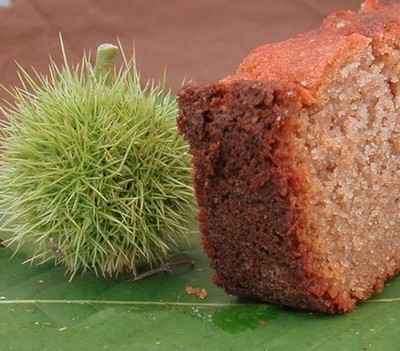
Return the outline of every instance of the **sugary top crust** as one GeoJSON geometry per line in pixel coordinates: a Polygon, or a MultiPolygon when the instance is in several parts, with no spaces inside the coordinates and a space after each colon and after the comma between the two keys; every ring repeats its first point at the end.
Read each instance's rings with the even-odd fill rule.
{"type": "Polygon", "coordinates": [[[278,43],[267,44],[253,50],[243,61],[235,75],[226,78],[222,82],[228,82],[240,79],[260,80],[266,82],[274,81],[285,87],[294,85],[308,103],[312,103],[314,99],[318,99],[318,94],[322,87],[329,81],[330,73],[335,71],[340,66],[354,55],[366,48],[371,42],[373,48],[380,43],[390,41],[397,45],[400,37],[400,2],[368,0],[363,3],[359,12],[345,11],[338,12],[327,17],[320,28],[314,31],[302,34],[293,39],[278,43]]]}

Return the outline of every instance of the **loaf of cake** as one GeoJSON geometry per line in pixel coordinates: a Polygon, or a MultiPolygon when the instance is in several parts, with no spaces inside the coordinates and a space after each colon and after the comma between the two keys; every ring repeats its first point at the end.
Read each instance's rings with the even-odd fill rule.
{"type": "Polygon", "coordinates": [[[203,86],[190,85],[183,88],[179,96],[180,112],[177,126],[192,148],[194,184],[199,208],[199,221],[205,250],[215,271],[215,283],[233,295],[302,309],[332,313],[343,313],[353,310],[356,304],[382,289],[385,281],[400,272],[400,3],[370,0],[365,2],[359,12],[343,11],[327,17],[320,28],[284,42],[264,45],[251,52],[234,74],[214,84],[203,86]]]}

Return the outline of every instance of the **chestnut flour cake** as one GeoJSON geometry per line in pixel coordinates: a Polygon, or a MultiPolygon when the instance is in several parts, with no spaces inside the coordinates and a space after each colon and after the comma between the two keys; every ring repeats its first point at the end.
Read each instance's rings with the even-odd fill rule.
{"type": "Polygon", "coordinates": [[[329,16],[319,29],[284,42],[265,45],[254,50],[243,62],[235,74],[217,83],[205,86],[188,86],[180,92],[179,130],[190,144],[193,157],[195,189],[200,210],[199,217],[204,247],[216,272],[214,281],[230,294],[305,309],[334,313],[351,311],[357,302],[382,289],[385,281],[400,271],[400,115],[400,3],[370,1],[364,3],[359,13],[344,11],[329,16]]]}

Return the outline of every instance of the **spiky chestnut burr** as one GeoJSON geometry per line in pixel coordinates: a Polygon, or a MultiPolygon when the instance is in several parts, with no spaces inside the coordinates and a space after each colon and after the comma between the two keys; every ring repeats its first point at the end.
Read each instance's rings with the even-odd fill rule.
{"type": "Polygon", "coordinates": [[[65,266],[71,277],[81,271],[93,271],[98,275],[115,276],[124,271],[136,275],[165,263],[171,255],[186,244],[192,206],[191,176],[187,145],[176,133],[175,121],[177,112],[176,98],[158,85],[150,84],[142,87],[134,60],[128,61],[123,53],[124,63],[121,69],[116,70],[113,62],[119,48],[109,44],[103,44],[98,48],[95,68],[85,55],[76,67],[69,66],[63,45],[64,64],[61,68],[52,62],[47,76],[35,72],[32,76],[20,67],[21,87],[9,90],[15,101],[2,107],[3,114],[7,117],[2,129],[0,171],[0,205],[3,212],[1,230],[8,232],[7,244],[14,247],[29,246],[33,251],[29,261],[40,263],[52,260],[65,266]]]}

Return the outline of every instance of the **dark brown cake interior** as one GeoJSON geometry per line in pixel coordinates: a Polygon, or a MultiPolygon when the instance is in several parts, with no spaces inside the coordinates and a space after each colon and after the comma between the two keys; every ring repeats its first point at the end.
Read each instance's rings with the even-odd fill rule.
{"type": "MultiPolygon", "coordinates": [[[[283,166],[293,158],[283,127],[285,121],[279,119],[283,112],[299,110],[298,102],[288,100],[286,94],[275,90],[275,86],[251,81],[238,81],[228,85],[218,84],[204,88],[187,88],[181,97],[183,114],[192,118],[179,120],[179,127],[191,141],[194,160],[195,187],[200,208],[199,216],[204,246],[216,271],[215,281],[229,292],[237,295],[302,306],[309,304],[310,296],[304,296],[304,274],[300,263],[299,243],[293,235],[298,223],[296,210],[292,208],[287,196],[290,188],[296,188],[296,179],[283,166]]],[[[320,307],[316,299],[315,308],[320,307]]]]}

